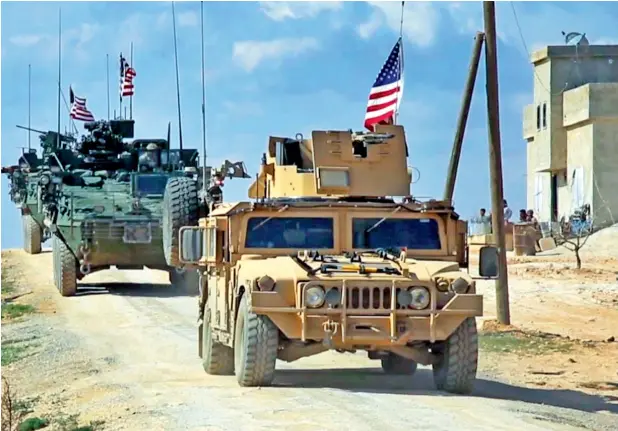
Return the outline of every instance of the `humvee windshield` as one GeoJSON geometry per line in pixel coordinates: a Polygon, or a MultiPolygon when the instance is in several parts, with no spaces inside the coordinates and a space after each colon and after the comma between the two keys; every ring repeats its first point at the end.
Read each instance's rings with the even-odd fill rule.
{"type": "Polygon", "coordinates": [[[253,217],[248,220],[245,248],[254,248],[329,249],[334,248],[333,218],[319,217],[253,217]]]}
{"type": "Polygon", "coordinates": [[[136,175],[135,180],[135,194],[139,196],[150,195],[163,195],[165,190],[168,179],[168,175],[155,175],[151,174],[149,175],[136,175]]]}
{"type": "Polygon", "coordinates": [[[353,248],[360,249],[389,248],[393,246],[419,250],[437,250],[441,249],[441,245],[439,231],[439,224],[435,219],[427,218],[415,219],[393,218],[387,219],[378,224],[382,218],[354,218],[352,223],[353,231],[353,248]]]}

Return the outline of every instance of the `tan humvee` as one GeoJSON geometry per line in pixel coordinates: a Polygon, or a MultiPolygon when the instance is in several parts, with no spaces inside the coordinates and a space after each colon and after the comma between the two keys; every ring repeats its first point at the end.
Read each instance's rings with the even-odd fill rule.
{"type": "MultiPolygon", "coordinates": [[[[258,177],[248,191],[252,202],[222,203],[214,206],[208,217],[200,219],[199,227],[181,227],[181,262],[201,269],[199,353],[207,374],[235,374],[240,386],[267,386],[273,381],[276,360],[291,361],[332,349],[342,352],[367,351],[371,359],[380,359],[385,373],[413,374],[418,364],[432,365],[437,388],[460,393],[469,392],[476,375],[478,346],[475,317],[483,315],[483,297],[475,293],[475,281],[459,267],[466,267],[466,225],[446,202],[419,202],[409,198],[397,203],[387,196],[407,196],[410,192],[410,174],[406,164],[407,148],[402,126],[380,126],[374,134],[357,134],[347,131],[314,131],[310,140],[271,137],[258,177]]],[[[481,255],[480,271],[483,276],[496,277],[496,250],[488,246],[481,255]]]]}

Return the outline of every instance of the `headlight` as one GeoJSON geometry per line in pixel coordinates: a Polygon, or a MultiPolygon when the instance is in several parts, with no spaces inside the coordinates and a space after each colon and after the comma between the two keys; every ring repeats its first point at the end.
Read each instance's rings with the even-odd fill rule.
{"type": "Polygon", "coordinates": [[[97,205],[93,207],[94,212],[99,214],[104,212],[105,211],[105,207],[101,205],[97,205]]]}
{"type": "Polygon", "coordinates": [[[333,307],[338,306],[341,302],[342,296],[340,291],[339,288],[335,287],[328,290],[325,295],[325,301],[328,306],[333,307]]]}
{"type": "Polygon", "coordinates": [[[40,184],[45,186],[49,184],[51,181],[51,179],[49,175],[42,175],[39,180],[40,184]]]}
{"type": "Polygon", "coordinates": [[[407,290],[411,295],[411,301],[410,306],[415,309],[424,309],[428,307],[430,303],[430,294],[427,288],[423,287],[413,287],[407,290]]]}
{"type": "Polygon", "coordinates": [[[325,293],[324,289],[320,286],[313,286],[306,289],[305,294],[305,306],[312,308],[317,308],[323,305],[325,300],[325,293]]]}

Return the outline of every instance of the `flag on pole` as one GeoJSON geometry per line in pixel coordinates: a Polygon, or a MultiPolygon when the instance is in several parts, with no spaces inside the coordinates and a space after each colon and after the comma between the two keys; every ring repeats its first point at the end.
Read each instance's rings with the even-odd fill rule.
{"type": "Polygon", "coordinates": [[[125,58],[120,53],[120,98],[134,95],[134,88],[133,79],[136,75],[135,69],[131,67],[125,58]]]}
{"type": "Polygon", "coordinates": [[[75,96],[73,91],[70,86],[70,105],[71,103],[70,117],[75,120],[82,121],[95,121],[93,114],[87,109],[86,104],[86,98],[83,98],[75,96]]]}
{"type": "Polygon", "coordinates": [[[367,106],[364,126],[371,131],[375,131],[375,124],[392,124],[401,102],[403,91],[403,66],[401,56],[402,38],[400,37],[388,57],[371,89],[367,106]]]}

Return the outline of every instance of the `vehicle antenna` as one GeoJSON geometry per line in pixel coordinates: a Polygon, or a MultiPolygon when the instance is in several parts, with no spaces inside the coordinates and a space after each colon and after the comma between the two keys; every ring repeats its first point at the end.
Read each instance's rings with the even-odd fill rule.
{"type": "MultiPolygon", "coordinates": [[[[28,127],[30,130],[31,126],[31,66],[29,63],[28,68],[28,127]]],[[[28,133],[28,149],[30,152],[31,146],[31,133],[28,133]]]]}
{"type": "Polygon", "coordinates": [[[202,123],[203,129],[202,133],[203,145],[203,187],[207,188],[207,156],[206,123],[206,115],[205,92],[205,62],[204,58],[205,54],[204,45],[204,22],[203,1],[200,2],[201,20],[201,68],[202,90],[202,123]]]}
{"type": "Polygon", "coordinates": [[[174,43],[174,50],[175,62],[176,76],[177,98],[178,113],[179,133],[179,145],[181,151],[183,148],[182,132],[181,117],[180,92],[179,85],[179,81],[178,60],[177,45],[176,24],[174,2],[172,2],[172,15],[173,21],[174,43]]]}
{"type": "Polygon", "coordinates": [[[60,126],[61,118],[61,112],[60,114],[61,108],[61,9],[59,9],[59,26],[58,33],[59,37],[58,44],[58,93],[57,100],[58,98],[57,107],[57,147],[60,148],[60,140],[61,124],[60,126]]]}

